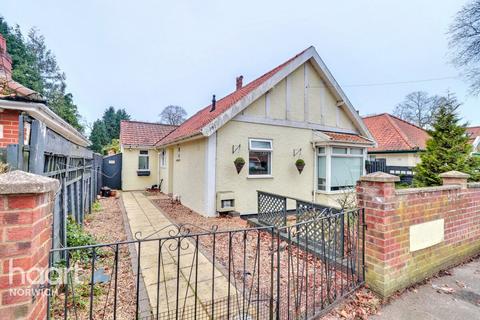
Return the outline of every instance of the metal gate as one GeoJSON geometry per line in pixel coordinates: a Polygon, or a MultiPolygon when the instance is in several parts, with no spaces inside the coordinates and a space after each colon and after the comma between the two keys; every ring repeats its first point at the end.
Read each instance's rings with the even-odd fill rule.
{"type": "Polygon", "coordinates": [[[109,156],[105,156],[103,159],[102,169],[103,173],[103,185],[113,189],[121,189],[121,185],[122,183],[121,179],[122,163],[122,153],[109,156]]]}
{"type": "Polygon", "coordinates": [[[314,217],[291,225],[279,227],[269,226],[234,230],[220,231],[215,227],[208,231],[192,225],[172,225],[149,235],[136,235],[137,239],[123,242],[52,250],[52,257],[57,252],[63,252],[66,259],[56,265],[54,280],[50,282],[49,315],[51,319],[124,319],[120,312],[136,319],[307,319],[318,317],[365,282],[364,265],[364,214],[362,209],[347,211],[333,212],[326,208],[320,211],[304,205],[302,209],[304,218],[308,215],[314,217]],[[132,287],[125,288],[120,283],[130,270],[133,274],[132,287]],[[125,261],[121,252],[129,249],[132,256],[125,261]],[[145,285],[147,278],[154,279],[153,284],[145,285]]]}

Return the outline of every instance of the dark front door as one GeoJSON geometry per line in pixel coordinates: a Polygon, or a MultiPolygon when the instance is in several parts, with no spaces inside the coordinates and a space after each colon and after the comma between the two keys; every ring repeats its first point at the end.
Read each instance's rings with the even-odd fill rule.
{"type": "Polygon", "coordinates": [[[108,156],[103,157],[102,171],[103,175],[103,185],[113,189],[121,189],[121,182],[122,160],[122,153],[114,155],[108,156]]]}

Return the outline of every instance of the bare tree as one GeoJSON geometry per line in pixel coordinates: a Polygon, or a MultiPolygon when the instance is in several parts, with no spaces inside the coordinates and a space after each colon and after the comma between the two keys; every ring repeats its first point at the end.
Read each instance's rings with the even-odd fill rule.
{"type": "Polygon", "coordinates": [[[398,117],[402,119],[417,125],[422,128],[428,128],[432,122],[435,111],[438,105],[439,97],[435,96],[429,96],[428,93],[421,91],[412,92],[405,97],[404,101],[396,106],[393,113],[398,117]]]}
{"type": "Polygon", "coordinates": [[[458,67],[463,70],[467,79],[470,83],[472,93],[476,94],[480,93],[480,12],[480,0],[473,0],[465,5],[456,15],[455,19],[449,29],[450,40],[449,44],[453,54],[453,63],[458,67]]]}
{"type": "Polygon", "coordinates": [[[165,107],[161,113],[160,114],[161,122],[164,123],[172,125],[179,125],[185,121],[186,120],[187,112],[180,106],[174,105],[170,105],[166,107],[165,107]]]}

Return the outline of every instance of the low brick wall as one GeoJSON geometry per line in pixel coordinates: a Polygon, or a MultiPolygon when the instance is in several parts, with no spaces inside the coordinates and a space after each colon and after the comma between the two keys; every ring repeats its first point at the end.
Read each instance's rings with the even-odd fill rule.
{"type": "Polygon", "coordinates": [[[394,184],[398,177],[382,173],[375,173],[362,177],[357,186],[357,194],[359,205],[365,209],[365,220],[367,225],[365,258],[366,262],[366,281],[370,287],[384,297],[388,296],[396,291],[427,278],[440,270],[461,262],[472,256],[480,253],[480,184],[467,184],[467,175],[453,172],[444,175],[444,185],[440,187],[396,190],[394,184]]]}

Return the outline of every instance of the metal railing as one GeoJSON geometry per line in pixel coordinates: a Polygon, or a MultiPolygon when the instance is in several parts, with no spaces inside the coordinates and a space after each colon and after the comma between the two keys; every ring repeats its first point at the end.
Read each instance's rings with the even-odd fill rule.
{"type": "Polygon", "coordinates": [[[215,227],[208,231],[192,225],[169,226],[146,236],[136,233],[135,240],[106,244],[51,250],[51,262],[57,269],[50,280],[49,315],[51,319],[227,319],[309,319],[328,311],[331,306],[364,283],[364,217],[362,209],[343,212],[328,212],[313,219],[282,227],[269,226],[225,231],[220,231],[215,227]],[[52,258],[60,251],[65,259],[54,264],[52,258]],[[339,227],[342,221],[346,223],[343,229],[339,227]]]}
{"type": "Polygon", "coordinates": [[[303,200],[296,198],[263,191],[257,191],[258,215],[257,219],[260,224],[279,227],[287,226],[289,216],[295,217],[296,222],[308,221],[317,218],[318,215],[330,214],[339,212],[339,210],[334,208],[321,205],[316,203],[303,200]],[[289,208],[288,203],[291,203],[289,208]]]}

